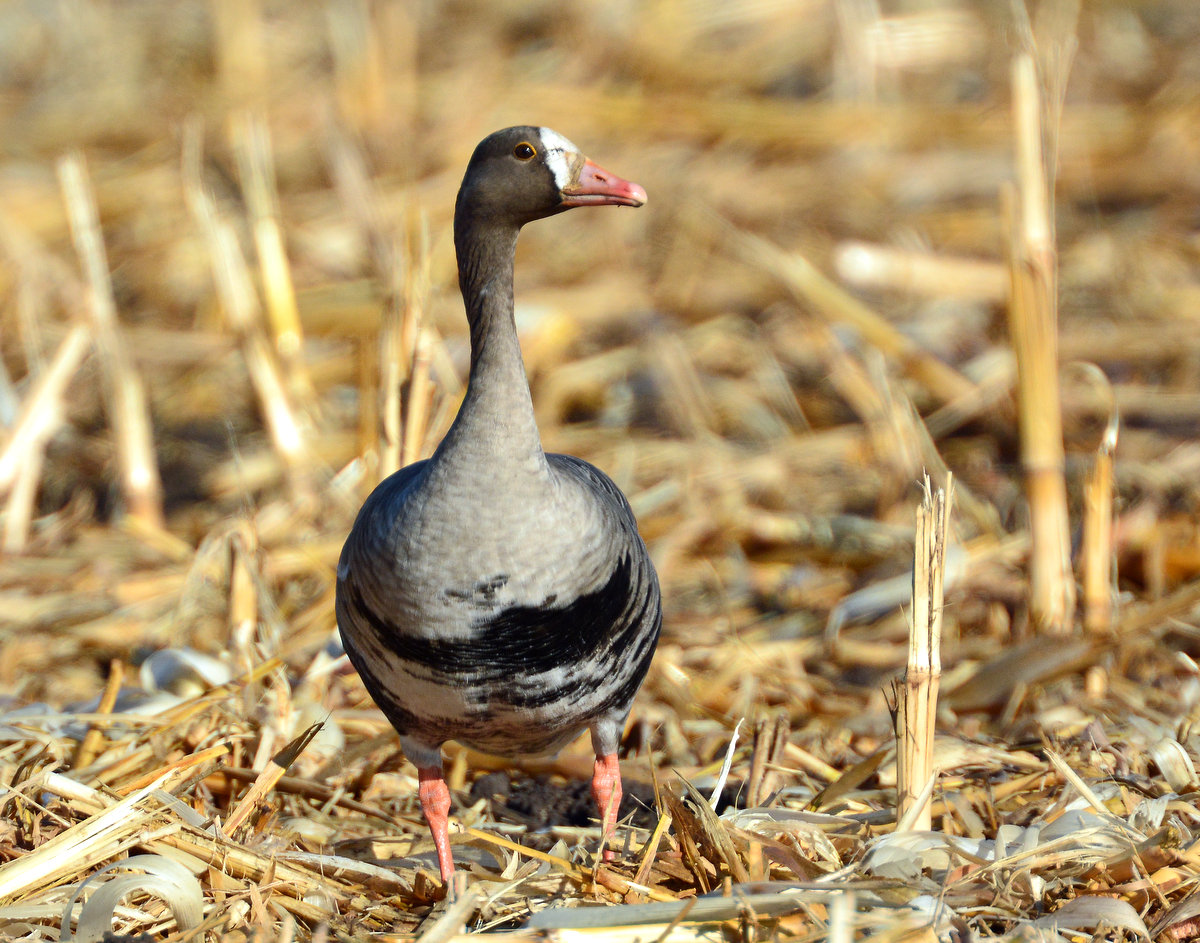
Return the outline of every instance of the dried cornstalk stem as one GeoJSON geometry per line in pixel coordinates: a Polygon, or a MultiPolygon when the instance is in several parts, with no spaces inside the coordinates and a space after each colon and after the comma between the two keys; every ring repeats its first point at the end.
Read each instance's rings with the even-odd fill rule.
{"type": "Polygon", "coordinates": [[[256,388],[275,448],[289,470],[295,472],[304,466],[305,449],[300,422],[288,395],[286,384],[271,346],[257,321],[257,304],[234,231],[226,221],[218,220],[210,244],[218,288],[231,322],[241,326],[243,353],[249,373],[256,388]]]}
{"type": "MultiPolygon", "coordinates": [[[[649,840],[642,849],[638,866],[631,884],[638,886],[646,886],[648,882],[663,837],[670,829],[673,821],[671,815],[664,811],[660,815],[655,828],[649,840]]],[[[635,902],[630,899],[629,903],[635,902]]]]}
{"type": "Polygon", "coordinates": [[[379,468],[378,477],[381,481],[400,467],[403,435],[403,419],[401,397],[402,386],[408,375],[412,350],[404,348],[402,323],[404,318],[404,308],[398,287],[394,287],[384,311],[380,327],[378,348],[379,364],[378,375],[379,389],[363,390],[364,398],[382,397],[378,435],[379,468]]]}
{"type": "Polygon", "coordinates": [[[1009,288],[1009,276],[1001,262],[935,254],[927,251],[917,251],[859,241],[849,240],[838,246],[834,259],[839,278],[859,288],[901,291],[917,296],[943,299],[949,297],[998,303],[1007,300],[1009,288]]]}
{"type": "Polygon", "coordinates": [[[401,346],[409,357],[408,384],[404,409],[404,424],[400,458],[402,466],[419,459],[426,434],[434,390],[430,383],[430,376],[433,342],[430,330],[423,324],[431,286],[431,259],[430,236],[427,216],[422,212],[413,221],[406,242],[406,254],[403,321],[401,327],[401,346]]]}
{"type": "Polygon", "coordinates": [[[1113,490],[1114,454],[1117,443],[1119,425],[1114,411],[1097,451],[1093,467],[1084,485],[1083,518],[1083,535],[1081,549],[1081,569],[1084,610],[1083,621],[1088,631],[1105,632],[1111,627],[1112,614],[1114,550],[1113,543],[1113,490]]]}
{"type": "Polygon", "coordinates": [[[751,808],[759,806],[771,795],[776,774],[769,768],[780,762],[790,727],[786,713],[776,711],[768,716],[759,717],[755,723],[753,748],[746,788],[746,807],[751,808]]]}
{"type": "MultiPolygon", "coordinates": [[[[379,349],[379,377],[382,400],[379,446],[380,461],[378,475],[380,481],[401,467],[405,421],[401,398],[402,388],[411,375],[419,324],[419,313],[408,304],[407,272],[412,262],[410,244],[406,239],[403,268],[392,262],[383,273],[390,281],[389,297],[380,326],[379,349]]],[[[369,391],[373,397],[377,391],[369,391]]]]}
{"type": "Polygon", "coordinates": [[[750,766],[745,789],[747,808],[754,808],[760,805],[762,782],[764,776],[770,744],[773,739],[771,735],[770,720],[767,716],[759,716],[754,720],[753,743],[750,766]]]}
{"type": "Polygon", "coordinates": [[[315,393],[303,359],[303,333],[296,301],[294,287],[279,219],[278,200],[269,132],[262,120],[248,113],[238,127],[236,147],[243,192],[252,218],[253,232],[263,289],[268,324],[277,355],[286,375],[289,392],[302,402],[313,402],[315,393]]]}
{"type": "Polygon", "coordinates": [[[430,252],[427,220],[422,214],[405,237],[404,247],[403,284],[396,284],[397,298],[386,312],[380,354],[384,398],[380,478],[418,459],[424,441],[433,391],[429,381],[432,342],[427,329],[422,325],[430,284],[430,252]]]}
{"type": "Polygon", "coordinates": [[[14,554],[24,551],[31,526],[44,457],[44,448],[62,421],[65,389],[92,346],[92,333],[86,325],[75,325],[61,343],[50,365],[38,376],[0,453],[0,493],[11,489],[4,513],[3,551],[14,554]]]}
{"type": "Polygon", "coordinates": [[[421,329],[418,334],[413,354],[404,412],[404,430],[401,444],[400,463],[402,467],[418,460],[421,456],[421,451],[429,424],[429,414],[433,399],[434,389],[430,380],[430,350],[432,343],[428,329],[421,329]]]}
{"type": "Polygon", "coordinates": [[[24,551],[29,537],[44,460],[44,453],[40,446],[32,451],[27,462],[21,464],[3,512],[4,526],[2,549],[5,554],[18,554],[24,551]]]}
{"type": "Polygon", "coordinates": [[[1042,148],[1044,110],[1033,57],[1020,52],[1012,65],[1017,157],[1018,191],[1009,249],[1009,261],[1012,285],[1009,313],[1010,332],[1018,366],[1018,403],[1022,463],[1030,515],[1030,609],[1035,625],[1057,634],[1071,629],[1075,606],[1075,588],[1070,558],[1058,368],[1056,263],[1055,237],[1051,219],[1050,190],[1042,148]]]}
{"type": "Polygon", "coordinates": [[[39,451],[60,422],[63,397],[68,384],[91,348],[92,332],[88,325],[74,325],[60,344],[50,365],[38,376],[0,453],[0,491],[6,490],[13,485],[22,466],[28,463],[35,452],[39,451]]]}
{"type": "Polygon", "coordinates": [[[306,486],[307,454],[301,422],[294,409],[275,352],[263,329],[259,303],[236,234],[228,221],[221,218],[215,205],[203,187],[200,169],[200,136],[198,126],[188,127],[184,148],[185,196],[190,210],[207,242],[218,297],[229,324],[239,337],[250,378],[257,394],[274,448],[288,472],[293,488],[300,493],[306,486]]]}
{"type": "MultiPolygon", "coordinates": [[[[282,861],[273,855],[266,855],[224,839],[217,839],[206,833],[186,828],[176,833],[164,835],[145,845],[149,851],[161,851],[163,847],[174,848],[194,856],[227,876],[242,880],[261,881],[269,875],[282,891],[320,886],[332,893],[341,896],[346,894],[346,887],[326,874],[319,875],[303,866],[282,861]]],[[[308,919],[327,919],[328,915],[315,905],[308,905],[310,915],[308,919]]],[[[280,901],[288,899],[281,893],[275,900],[280,901]]]]}
{"type": "MultiPolygon", "coordinates": [[[[925,480],[925,494],[917,514],[908,663],[903,685],[899,690],[896,715],[898,819],[904,818],[918,800],[934,773],[933,758],[937,700],[941,674],[940,651],[949,511],[953,501],[953,477],[949,475],[946,487],[932,494],[928,476],[925,480]]],[[[931,805],[926,801],[911,826],[918,831],[932,828],[931,805]]]]}
{"type": "Polygon", "coordinates": [[[855,894],[853,890],[846,890],[834,896],[828,909],[829,915],[829,921],[827,929],[827,937],[828,943],[852,943],[854,936],[855,894]]]}
{"type": "Polygon", "coordinates": [[[163,491],[154,449],[148,404],[143,383],[120,330],[94,195],[88,182],[83,156],[75,152],[59,161],[58,170],[75,246],[86,276],[88,308],[95,325],[108,409],[114,433],[116,449],[127,513],[160,530],[163,525],[163,491]]]}
{"type": "Polygon", "coordinates": [[[244,673],[251,669],[256,655],[254,647],[256,629],[259,623],[259,602],[254,572],[254,557],[253,533],[246,534],[234,532],[230,537],[231,563],[229,594],[229,611],[230,637],[237,670],[244,673]]]}
{"type": "MultiPolygon", "coordinates": [[[[86,767],[91,764],[98,754],[105,738],[102,728],[96,725],[91,725],[78,747],[72,765],[77,770],[86,767]]],[[[108,714],[112,712],[119,694],[124,674],[123,661],[114,658],[110,663],[109,675],[96,712],[100,714],[108,714]]]]}
{"type": "Polygon", "coordinates": [[[323,727],[323,723],[319,722],[310,726],[269,760],[251,787],[241,799],[224,824],[224,829],[228,835],[233,835],[266,798],[289,768],[323,727]]]}

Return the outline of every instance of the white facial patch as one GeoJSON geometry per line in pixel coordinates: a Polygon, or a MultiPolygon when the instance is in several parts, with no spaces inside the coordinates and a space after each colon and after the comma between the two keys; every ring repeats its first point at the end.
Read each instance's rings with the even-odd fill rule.
{"type": "Polygon", "coordinates": [[[572,159],[578,152],[576,146],[556,132],[548,128],[540,128],[539,132],[543,148],[543,156],[546,164],[550,169],[554,177],[556,185],[561,192],[571,181],[571,167],[572,159]]]}

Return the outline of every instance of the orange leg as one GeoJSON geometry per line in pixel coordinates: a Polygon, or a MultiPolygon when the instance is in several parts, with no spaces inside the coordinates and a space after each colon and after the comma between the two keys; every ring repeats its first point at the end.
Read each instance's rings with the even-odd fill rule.
{"type": "MultiPolygon", "coordinates": [[[[597,805],[602,823],[602,834],[605,839],[610,838],[616,824],[621,799],[623,794],[618,760],[615,752],[596,757],[591,790],[593,798],[597,805]]],[[[612,860],[616,853],[610,848],[605,848],[604,860],[612,860]]]]}
{"type": "Polygon", "coordinates": [[[419,781],[419,798],[423,813],[429,826],[435,844],[441,877],[444,883],[449,883],[454,870],[453,860],[449,841],[448,818],[451,802],[449,791],[444,779],[442,767],[418,767],[419,781]]]}

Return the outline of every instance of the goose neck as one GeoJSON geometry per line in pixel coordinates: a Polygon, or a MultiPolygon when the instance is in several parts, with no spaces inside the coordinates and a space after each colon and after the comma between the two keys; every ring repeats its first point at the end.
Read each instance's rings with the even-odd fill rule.
{"type": "Polygon", "coordinates": [[[490,462],[510,458],[542,465],[544,460],[514,318],[513,274],[517,229],[455,225],[460,284],[470,328],[471,364],[466,395],[448,439],[448,448],[484,449],[490,462]]]}

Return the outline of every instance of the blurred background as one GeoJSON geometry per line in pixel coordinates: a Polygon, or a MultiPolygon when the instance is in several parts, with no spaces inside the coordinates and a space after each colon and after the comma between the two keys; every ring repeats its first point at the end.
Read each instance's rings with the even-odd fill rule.
{"type": "MultiPolygon", "coordinates": [[[[1200,575],[1200,6],[1186,0],[1015,3],[941,0],[540,0],[12,2],[0,5],[0,591],[0,689],[13,704],[94,700],[119,663],[130,683],[151,651],[194,649],[238,673],[278,655],[292,680],[311,670],[334,631],[332,575],[341,543],[368,489],[397,464],[430,454],[457,409],[469,353],[449,230],[455,193],[471,149],[488,132],[517,122],[550,126],[650,194],[644,209],[574,212],[528,227],[518,248],[517,317],[546,449],[575,453],[605,468],[629,494],[662,577],[667,615],[663,647],[634,714],[630,748],[655,750],[656,763],[698,769],[720,758],[736,719],[773,709],[788,716],[793,740],[837,770],[869,753],[890,734],[884,687],[905,660],[907,580],[922,473],[958,482],[946,657],[967,733],[991,728],[996,710],[1013,737],[1041,707],[1078,702],[1087,668],[1095,694],[1110,671],[1172,703],[1195,674],[1157,649],[1031,648],[999,683],[989,660],[1031,639],[1013,359],[1006,320],[1015,174],[1013,56],[1036,49],[1054,194],[1066,468],[1073,541],[1079,541],[1080,489],[1111,416],[1117,415],[1114,626],[1129,606],[1167,599],[1200,575]],[[900,594],[853,595],[894,579],[900,594]]],[[[338,673],[312,696],[316,712],[356,710],[386,734],[356,678],[338,673]]],[[[1195,613],[1182,602],[1153,624],[1172,652],[1195,643],[1195,613]]],[[[299,729],[294,718],[233,716],[253,743],[275,724],[277,745],[299,729]]]]}

